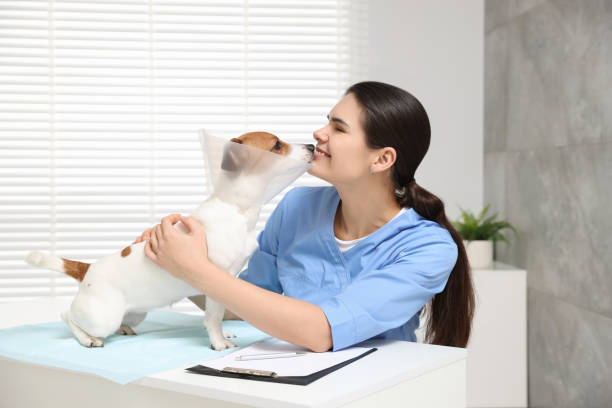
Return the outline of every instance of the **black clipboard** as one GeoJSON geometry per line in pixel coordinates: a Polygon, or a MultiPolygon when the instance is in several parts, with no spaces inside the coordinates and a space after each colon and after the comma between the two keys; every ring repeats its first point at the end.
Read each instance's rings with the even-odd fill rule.
{"type": "Polygon", "coordinates": [[[360,355],[335,365],[306,376],[274,376],[270,374],[272,372],[259,372],[255,374],[219,370],[200,365],[187,368],[186,370],[193,373],[223,377],[269,382],[281,383],[305,386],[341,368],[374,352],[378,348],[373,348],[360,355]]]}

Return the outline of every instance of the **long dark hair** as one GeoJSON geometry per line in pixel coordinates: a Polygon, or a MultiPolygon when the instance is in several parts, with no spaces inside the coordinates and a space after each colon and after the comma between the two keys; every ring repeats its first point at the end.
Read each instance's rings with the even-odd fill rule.
{"type": "Polygon", "coordinates": [[[425,341],[431,344],[459,347],[466,347],[470,336],[475,303],[469,263],[461,237],[446,216],[442,200],[417,184],[414,180],[414,174],[429,148],[431,132],[428,116],[423,106],[412,94],[400,88],[381,82],[368,81],[354,84],[345,93],[354,95],[364,111],[361,124],[365,132],[367,145],[374,150],[389,146],[396,150],[396,161],[393,167],[392,178],[396,200],[403,207],[412,207],[419,214],[429,220],[434,221],[449,231],[458,248],[458,258],[443,291],[435,295],[425,307],[427,322],[425,341]]]}

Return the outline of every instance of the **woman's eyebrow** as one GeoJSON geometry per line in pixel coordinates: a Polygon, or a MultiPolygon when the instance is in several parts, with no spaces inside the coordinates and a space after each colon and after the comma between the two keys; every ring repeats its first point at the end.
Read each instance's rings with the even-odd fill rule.
{"type": "MultiPolygon", "coordinates": [[[[341,119],[336,117],[332,117],[331,119],[332,121],[340,123],[350,128],[350,125],[348,123],[341,119]]],[[[327,117],[328,121],[330,119],[329,115],[328,113],[327,117]]]]}

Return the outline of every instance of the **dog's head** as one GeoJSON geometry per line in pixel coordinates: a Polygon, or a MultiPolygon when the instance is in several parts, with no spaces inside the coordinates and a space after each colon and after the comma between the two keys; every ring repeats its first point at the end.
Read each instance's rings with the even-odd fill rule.
{"type": "Polygon", "coordinates": [[[209,174],[208,180],[212,185],[215,196],[223,201],[235,204],[244,209],[256,205],[260,205],[267,202],[310,168],[314,157],[314,144],[298,144],[288,143],[280,139],[274,134],[266,132],[249,132],[229,141],[213,136],[202,129],[200,133],[200,139],[208,166],[209,174]]]}
{"type": "Polygon", "coordinates": [[[260,152],[268,152],[310,163],[314,157],[314,146],[311,144],[290,144],[279,139],[276,135],[266,132],[248,132],[237,138],[233,138],[225,147],[221,167],[224,171],[239,173],[246,170],[253,171],[265,171],[269,164],[264,158],[268,155],[260,152]],[[257,149],[246,149],[241,146],[249,146],[257,149]]]}

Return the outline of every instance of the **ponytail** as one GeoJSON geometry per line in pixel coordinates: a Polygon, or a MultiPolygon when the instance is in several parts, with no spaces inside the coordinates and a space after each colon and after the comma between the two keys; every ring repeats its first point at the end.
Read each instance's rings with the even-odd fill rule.
{"type": "Polygon", "coordinates": [[[435,295],[427,304],[424,310],[427,321],[425,339],[426,343],[465,348],[469,340],[475,305],[475,301],[469,263],[463,241],[459,234],[447,218],[444,209],[444,204],[438,197],[421,187],[412,179],[408,184],[407,188],[395,188],[397,202],[403,207],[412,207],[419,214],[425,218],[435,222],[448,230],[456,244],[458,249],[458,257],[455,265],[442,292],[435,295]]]}

